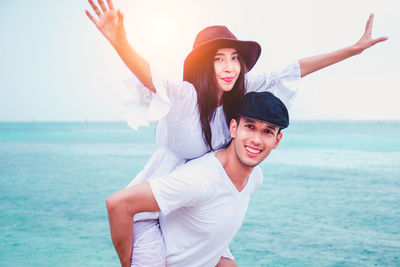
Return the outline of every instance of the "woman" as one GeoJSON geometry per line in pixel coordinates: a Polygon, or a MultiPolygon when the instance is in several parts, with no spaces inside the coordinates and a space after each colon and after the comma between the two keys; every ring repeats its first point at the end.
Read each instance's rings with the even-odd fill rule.
{"type": "MultiPolygon", "coordinates": [[[[237,103],[247,91],[270,90],[288,106],[297,93],[297,83],[299,79],[315,71],[360,53],[367,48],[388,38],[371,39],[373,15],[369,18],[364,34],[358,42],[352,46],[330,53],[303,59],[290,65],[281,72],[273,75],[263,75],[252,78],[246,74],[255,64],[261,52],[260,46],[255,42],[238,40],[225,26],[212,26],[201,31],[196,38],[193,49],[185,60],[184,67],[184,82],[175,83],[162,80],[151,68],[147,62],[131,47],[127,41],[123,23],[123,16],[120,11],[115,10],[111,0],[107,0],[107,7],[102,0],[98,0],[99,7],[90,0],[89,1],[98,18],[94,18],[87,10],[87,15],[115,49],[127,66],[140,82],[133,82],[129,84],[136,92],[138,97],[128,100],[125,106],[128,124],[135,129],[151,120],[159,120],[156,134],[157,150],[143,169],[131,183],[130,186],[157,177],[168,174],[176,167],[191,159],[199,157],[211,150],[217,149],[225,145],[229,138],[228,124],[237,103]]],[[[132,231],[132,222],[121,219],[118,224],[119,229],[114,229],[110,222],[114,245],[123,265],[129,264],[132,255],[132,266],[164,266],[162,237],[157,224],[158,214],[141,214],[136,217],[132,231]],[[132,247],[132,232],[133,231],[133,253],[132,247]]],[[[228,248],[221,255],[220,265],[227,264],[235,265],[228,248]]]]}

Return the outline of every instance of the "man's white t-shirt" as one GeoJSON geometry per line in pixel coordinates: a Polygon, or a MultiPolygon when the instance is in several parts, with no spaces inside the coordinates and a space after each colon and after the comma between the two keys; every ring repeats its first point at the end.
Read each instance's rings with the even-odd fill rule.
{"type": "Polygon", "coordinates": [[[149,182],[153,193],[161,211],[159,220],[166,247],[166,261],[168,267],[181,266],[216,266],[224,250],[231,241],[241,226],[249,203],[250,195],[262,184],[262,172],[258,166],[254,168],[244,189],[239,192],[230,179],[213,151],[200,158],[190,161],[165,177],[153,180],[149,182]]]}

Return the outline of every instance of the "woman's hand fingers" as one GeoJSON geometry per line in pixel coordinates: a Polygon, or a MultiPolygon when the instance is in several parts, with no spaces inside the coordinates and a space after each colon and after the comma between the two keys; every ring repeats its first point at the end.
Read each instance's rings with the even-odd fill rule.
{"type": "Polygon", "coordinates": [[[107,4],[109,9],[111,10],[115,9],[114,8],[112,1],[113,0],[107,0],[107,4]]]}
{"type": "Polygon", "coordinates": [[[92,22],[97,26],[98,21],[94,18],[88,10],[85,10],[86,15],[87,15],[92,22]]]}
{"type": "Polygon", "coordinates": [[[373,25],[374,15],[375,14],[371,13],[368,20],[366,24],[365,31],[358,43],[357,43],[359,48],[361,49],[361,52],[366,49],[380,42],[385,41],[389,38],[387,37],[381,37],[374,39],[372,39],[372,29],[373,25]]]}
{"type": "Polygon", "coordinates": [[[117,12],[118,17],[121,22],[122,24],[123,22],[124,16],[122,12],[118,9],[117,12]]]}
{"type": "Polygon", "coordinates": [[[119,45],[126,40],[126,35],[123,23],[123,15],[120,10],[115,10],[113,5],[112,0],[88,0],[96,15],[86,10],[86,14],[90,20],[94,23],[97,28],[110,43],[115,47],[119,45]],[[94,2],[97,1],[97,3],[94,2]]]}
{"type": "Polygon", "coordinates": [[[93,1],[94,0],[88,0],[93,9],[98,17],[101,17],[102,14],[100,10],[97,6],[93,1]]]}
{"type": "Polygon", "coordinates": [[[374,45],[380,42],[385,41],[389,38],[385,36],[386,37],[375,38],[377,39],[372,40],[372,45],[374,45]]]}
{"type": "Polygon", "coordinates": [[[374,14],[372,13],[371,13],[368,20],[365,28],[365,32],[364,34],[371,36],[372,32],[372,27],[374,18],[374,14]]]}
{"type": "Polygon", "coordinates": [[[98,0],[98,3],[104,14],[105,13],[108,11],[107,8],[104,3],[103,0],[98,0]]]}

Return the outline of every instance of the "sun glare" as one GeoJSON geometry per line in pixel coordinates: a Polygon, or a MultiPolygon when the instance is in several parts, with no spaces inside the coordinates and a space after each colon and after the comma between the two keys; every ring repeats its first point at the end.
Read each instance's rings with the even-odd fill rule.
{"type": "Polygon", "coordinates": [[[158,18],[153,20],[152,26],[151,28],[153,37],[156,39],[165,40],[171,35],[171,23],[168,19],[164,18],[158,18]]]}

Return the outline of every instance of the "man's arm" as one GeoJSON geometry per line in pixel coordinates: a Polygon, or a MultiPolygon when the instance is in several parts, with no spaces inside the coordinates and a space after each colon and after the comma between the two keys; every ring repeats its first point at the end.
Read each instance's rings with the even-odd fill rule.
{"type": "Polygon", "coordinates": [[[106,201],[109,219],[111,236],[114,246],[120,259],[121,265],[124,267],[128,267],[131,265],[132,247],[133,242],[132,238],[133,230],[133,216],[138,213],[143,212],[155,212],[160,210],[150,187],[149,183],[144,183],[133,187],[124,189],[108,197],[106,201]]]}

